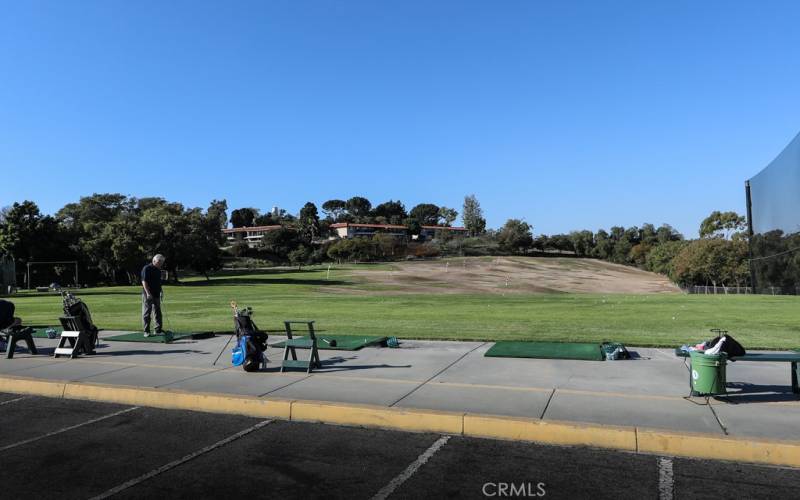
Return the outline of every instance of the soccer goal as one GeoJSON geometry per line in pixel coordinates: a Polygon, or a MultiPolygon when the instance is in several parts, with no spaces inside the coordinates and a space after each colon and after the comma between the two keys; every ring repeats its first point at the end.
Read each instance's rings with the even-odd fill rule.
{"type": "Polygon", "coordinates": [[[26,285],[27,289],[31,289],[34,287],[48,287],[52,283],[57,283],[62,286],[79,286],[78,261],[40,261],[40,262],[27,262],[26,285]],[[68,280],[73,280],[70,284],[68,280]]]}

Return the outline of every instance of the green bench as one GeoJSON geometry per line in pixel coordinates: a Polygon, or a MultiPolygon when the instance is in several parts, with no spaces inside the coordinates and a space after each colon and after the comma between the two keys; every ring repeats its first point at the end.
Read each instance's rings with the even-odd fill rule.
{"type": "MultiPolygon", "coordinates": [[[[743,361],[766,362],[786,362],[791,363],[790,367],[791,379],[791,388],[793,393],[800,394],[800,387],[798,381],[800,378],[800,369],[798,364],[800,363],[800,353],[749,353],[742,356],[729,358],[729,361],[736,362],[743,361]]],[[[685,358],[689,357],[689,353],[676,348],[675,353],[676,356],[685,358]]]]}
{"type": "Polygon", "coordinates": [[[0,331],[0,336],[4,337],[7,344],[6,353],[6,359],[13,359],[17,344],[20,341],[24,341],[28,347],[30,353],[36,355],[38,352],[32,337],[33,329],[29,327],[13,326],[0,331]]]}
{"type": "Polygon", "coordinates": [[[283,372],[285,368],[296,368],[305,369],[307,373],[311,373],[313,368],[321,368],[321,364],[318,353],[317,344],[317,340],[314,329],[314,321],[302,320],[286,320],[284,324],[287,338],[284,344],[284,351],[282,363],[280,371],[283,372]],[[296,339],[293,338],[292,324],[305,324],[307,329],[307,336],[296,339]],[[296,349],[310,350],[309,360],[297,360],[296,349]],[[289,359],[290,354],[292,359],[289,359]]]}

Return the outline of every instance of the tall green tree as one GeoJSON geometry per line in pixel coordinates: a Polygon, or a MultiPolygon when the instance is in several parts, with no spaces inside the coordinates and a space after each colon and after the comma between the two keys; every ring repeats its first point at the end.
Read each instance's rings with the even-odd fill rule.
{"type": "Polygon", "coordinates": [[[478,201],[474,194],[472,194],[465,197],[462,212],[462,218],[465,227],[468,231],[470,236],[476,236],[481,234],[485,231],[486,223],[482,210],[478,201]]]}
{"type": "Polygon", "coordinates": [[[297,232],[282,226],[282,228],[267,232],[263,237],[260,244],[260,248],[270,254],[274,260],[282,262],[287,261],[290,253],[302,244],[302,242],[297,232]]]}
{"type": "Polygon", "coordinates": [[[687,242],[680,240],[666,241],[658,244],[645,256],[645,269],[654,272],[665,275],[675,280],[675,276],[674,259],[680,252],[686,246],[687,242]]]}
{"type": "Polygon", "coordinates": [[[370,201],[366,198],[358,196],[355,196],[347,200],[346,207],[347,212],[358,221],[364,218],[369,217],[372,206],[370,201]]]}
{"type": "Polygon", "coordinates": [[[729,239],[736,235],[740,236],[746,228],[746,218],[732,211],[725,212],[713,211],[710,215],[703,220],[700,225],[699,234],[701,238],[715,237],[729,239]]]}
{"type": "Polygon", "coordinates": [[[0,223],[0,254],[11,255],[20,267],[34,261],[63,260],[72,260],[74,256],[74,249],[69,246],[69,242],[56,220],[52,217],[41,213],[39,207],[33,201],[24,201],[20,203],[15,203],[5,211],[3,219],[0,223]]]}
{"type": "Polygon", "coordinates": [[[327,219],[329,219],[334,223],[339,221],[346,210],[347,202],[343,200],[337,199],[328,200],[322,204],[322,209],[327,219]]]}
{"type": "Polygon", "coordinates": [[[723,238],[702,238],[687,244],[678,254],[673,261],[675,278],[678,283],[685,285],[701,285],[709,283],[714,286],[742,285],[748,281],[749,271],[747,264],[748,249],[745,240],[727,240],[723,238]]]}
{"type": "Polygon", "coordinates": [[[639,236],[640,242],[649,246],[656,244],[658,240],[658,236],[657,231],[654,225],[649,223],[644,223],[639,231],[639,236]]]}
{"type": "Polygon", "coordinates": [[[672,241],[680,241],[684,239],[682,234],[668,224],[662,224],[656,231],[657,240],[661,244],[672,241]]]}
{"type": "Polygon", "coordinates": [[[456,219],[459,213],[454,209],[443,206],[439,208],[439,212],[438,217],[440,221],[440,224],[445,226],[450,227],[456,219]]]}
{"type": "Polygon", "coordinates": [[[439,208],[437,205],[428,203],[423,203],[417,205],[410,210],[409,216],[419,221],[421,225],[438,225],[439,219],[439,208]]]}
{"type": "Polygon", "coordinates": [[[319,220],[318,211],[316,205],[311,202],[307,202],[299,212],[298,225],[301,237],[308,243],[312,242],[320,233],[319,220]]]}
{"type": "Polygon", "coordinates": [[[600,229],[595,235],[595,244],[591,255],[594,257],[605,260],[609,260],[613,253],[614,242],[607,231],[600,229]]]}
{"type": "Polygon", "coordinates": [[[235,209],[231,213],[231,224],[234,228],[245,227],[250,227],[254,226],[255,219],[259,214],[257,209],[248,207],[235,209]]]}
{"type": "Polygon", "coordinates": [[[199,209],[193,209],[186,214],[189,219],[189,237],[186,241],[187,249],[187,263],[189,267],[209,279],[209,272],[222,268],[221,247],[225,243],[225,239],[220,229],[226,225],[226,214],[227,202],[223,201],[213,200],[204,214],[199,209]]]}
{"type": "Polygon", "coordinates": [[[404,219],[408,217],[405,207],[401,201],[396,201],[390,200],[376,206],[372,211],[372,215],[377,218],[383,218],[387,224],[401,224],[404,219]]]}
{"type": "Polygon", "coordinates": [[[588,230],[584,230],[571,232],[569,236],[571,240],[576,256],[587,256],[591,254],[594,246],[594,236],[592,232],[588,230]]]}
{"type": "Polygon", "coordinates": [[[527,223],[518,219],[509,219],[502,228],[498,236],[498,242],[504,250],[515,253],[523,253],[532,246],[533,242],[532,232],[532,227],[527,223]]]}

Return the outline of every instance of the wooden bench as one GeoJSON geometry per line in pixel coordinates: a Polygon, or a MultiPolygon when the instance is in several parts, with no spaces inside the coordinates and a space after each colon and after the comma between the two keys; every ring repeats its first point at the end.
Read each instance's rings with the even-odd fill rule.
{"type": "MultiPolygon", "coordinates": [[[[796,353],[748,353],[743,356],[727,358],[732,362],[744,361],[765,362],[786,362],[790,363],[791,381],[791,388],[793,393],[800,394],[800,387],[798,382],[800,378],[800,371],[799,367],[800,359],[800,352],[796,353]]],[[[675,356],[688,358],[690,353],[675,348],[675,356]]]]}
{"type": "Polygon", "coordinates": [[[284,322],[287,339],[284,344],[284,353],[280,371],[283,372],[285,368],[298,368],[305,369],[307,373],[311,373],[313,368],[321,368],[321,364],[318,353],[317,344],[317,340],[314,329],[314,321],[300,320],[288,320],[284,322]],[[307,327],[307,337],[294,339],[291,324],[305,324],[307,327]],[[310,350],[309,360],[297,360],[296,349],[305,349],[310,350]],[[291,354],[292,359],[288,359],[291,354]]]}
{"type": "Polygon", "coordinates": [[[0,334],[5,338],[7,344],[6,355],[7,359],[11,359],[13,358],[17,343],[22,339],[26,344],[31,354],[39,354],[32,338],[33,329],[29,327],[11,327],[4,330],[0,330],[0,334]]]}

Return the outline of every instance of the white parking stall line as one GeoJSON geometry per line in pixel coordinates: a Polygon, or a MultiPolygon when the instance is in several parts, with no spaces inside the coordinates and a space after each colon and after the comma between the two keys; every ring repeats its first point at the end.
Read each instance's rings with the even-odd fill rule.
{"type": "Polygon", "coordinates": [[[448,442],[451,436],[443,436],[435,442],[412,463],[399,475],[377,493],[371,500],[384,500],[388,497],[400,486],[407,480],[439,450],[448,442]]]}
{"type": "Polygon", "coordinates": [[[189,461],[200,456],[223,446],[242,437],[271,423],[273,420],[265,420],[246,429],[192,453],[128,481],[91,498],[91,500],[98,500],[108,498],[127,489],[189,461]]]}
{"type": "Polygon", "coordinates": [[[4,451],[27,444],[56,435],[78,428],[88,425],[110,418],[138,409],[140,407],[132,407],[99,417],[74,425],[66,427],[38,436],[14,443],[1,447],[0,448],[0,452],[4,451]]]}
{"type": "Polygon", "coordinates": [[[29,397],[28,396],[25,396],[21,397],[5,401],[1,402],[0,401],[0,406],[1,406],[19,401],[27,399],[29,399],[29,397]]]}
{"type": "Polygon", "coordinates": [[[662,457],[658,459],[659,487],[659,500],[672,500],[674,493],[674,486],[673,463],[672,459],[662,457]]]}

